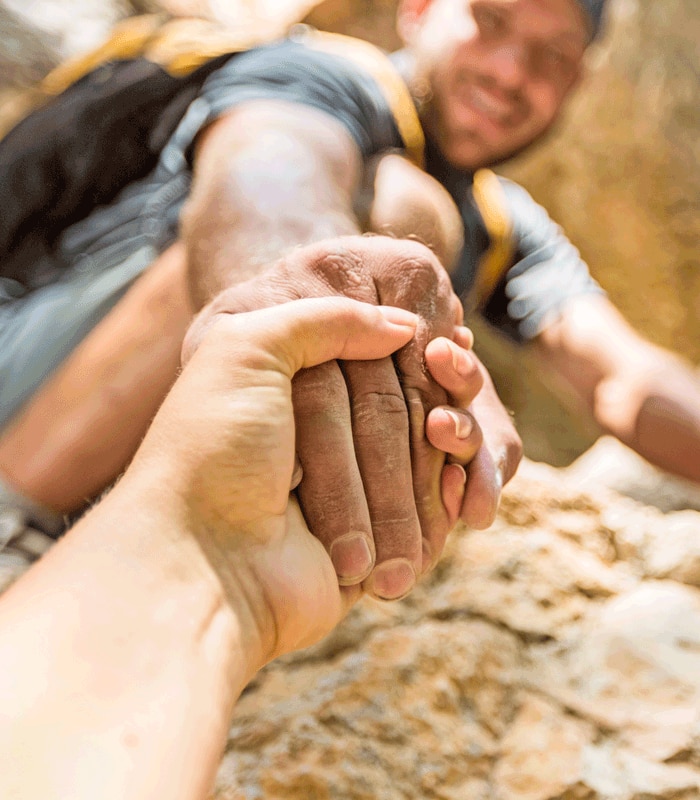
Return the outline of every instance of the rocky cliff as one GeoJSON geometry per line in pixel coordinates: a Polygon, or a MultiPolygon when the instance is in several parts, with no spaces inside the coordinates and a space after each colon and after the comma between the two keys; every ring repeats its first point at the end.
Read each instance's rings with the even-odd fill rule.
{"type": "MultiPolygon", "coordinates": [[[[497,523],[490,532],[456,532],[436,573],[409,598],[393,605],[365,601],[328,639],[312,649],[269,666],[248,689],[238,706],[214,795],[217,800],[623,800],[698,800],[700,787],[700,513],[690,510],[662,512],[611,492],[600,482],[612,462],[619,482],[622,462],[636,458],[608,442],[570,473],[527,462],[507,493],[497,523]],[[590,491],[579,488],[587,479],[590,491]]],[[[657,484],[661,505],[700,505],[700,498],[682,498],[682,487],[676,486],[675,500],[657,484]]],[[[645,474],[647,498],[653,497],[649,473],[632,466],[631,484],[645,474]]]]}

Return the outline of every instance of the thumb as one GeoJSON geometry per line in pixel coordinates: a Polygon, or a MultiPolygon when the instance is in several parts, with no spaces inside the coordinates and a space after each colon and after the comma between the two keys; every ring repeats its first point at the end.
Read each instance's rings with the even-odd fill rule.
{"type": "Polygon", "coordinates": [[[255,342],[255,352],[267,354],[275,359],[277,368],[291,379],[296,372],[335,359],[358,360],[371,360],[386,357],[410,341],[418,324],[418,316],[403,309],[387,306],[376,306],[342,297],[324,297],[292,301],[270,308],[228,316],[214,327],[243,343],[255,342]]]}

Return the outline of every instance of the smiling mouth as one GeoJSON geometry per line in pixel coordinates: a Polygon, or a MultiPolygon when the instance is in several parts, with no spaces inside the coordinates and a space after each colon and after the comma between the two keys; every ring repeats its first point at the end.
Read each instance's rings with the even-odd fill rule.
{"type": "Polygon", "coordinates": [[[488,122],[499,127],[515,125],[521,115],[513,100],[502,97],[479,84],[462,76],[457,82],[457,94],[464,106],[473,111],[488,122]]]}
{"type": "Polygon", "coordinates": [[[493,96],[493,94],[482,88],[478,87],[472,87],[468,95],[471,105],[479,112],[484,115],[493,122],[503,125],[513,116],[512,104],[493,96]]]}

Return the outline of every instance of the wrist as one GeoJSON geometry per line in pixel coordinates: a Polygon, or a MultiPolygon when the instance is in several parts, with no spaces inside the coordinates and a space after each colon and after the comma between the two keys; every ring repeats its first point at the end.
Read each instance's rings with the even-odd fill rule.
{"type": "Polygon", "coordinates": [[[208,667],[217,670],[234,698],[267,660],[270,646],[261,634],[267,622],[267,610],[243,568],[230,554],[221,553],[214,535],[197,529],[184,503],[172,492],[137,481],[130,481],[127,476],[79,525],[72,535],[78,534],[87,557],[95,556],[98,566],[106,559],[104,574],[119,581],[119,591],[142,618],[144,626],[157,631],[159,644],[165,651],[184,651],[196,659],[207,658],[208,667]]]}
{"type": "Polygon", "coordinates": [[[0,776],[0,785],[27,756],[23,742],[30,741],[43,769],[25,779],[32,797],[60,796],[90,797],[106,788],[93,786],[93,776],[111,776],[103,796],[147,797],[141,787],[153,785],[154,764],[173,763],[172,770],[158,770],[158,783],[165,796],[202,796],[212,780],[223,749],[235,699],[263,662],[262,648],[244,601],[226,594],[221,581],[173,514],[161,512],[163,507],[170,509],[170,498],[152,490],[147,498],[124,482],[75,526],[8,594],[3,604],[3,624],[0,645],[6,688],[1,694],[6,725],[0,726],[2,763],[12,767],[0,776]],[[81,769],[65,771],[80,753],[81,769]],[[62,730],[59,739],[40,732],[62,730]]]}

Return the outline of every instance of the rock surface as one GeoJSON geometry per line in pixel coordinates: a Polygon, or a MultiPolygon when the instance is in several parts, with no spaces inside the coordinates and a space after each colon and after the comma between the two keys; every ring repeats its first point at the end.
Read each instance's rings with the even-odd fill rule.
{"type": "Polygon", "coordinates": [[[696,800],[700,797],[700,571],[658,564],[667,535],[684,528],[688,536],[679,536],[690,556],[698,550],[691,540],[700,536],[700,513],[690,510],[665,514],[599,487],[584,495],[579,486],[582,471],[570,474],[527,462],[507,494],[495,527],[487,532],[457,532],[435,574],[410,597],[395,605],[364,601],[330,637],[316,647],[267,667],[249,688],[239,703],[213,797],[219,800],[375,800],[431,799],[464,800],[696,800]]]}

